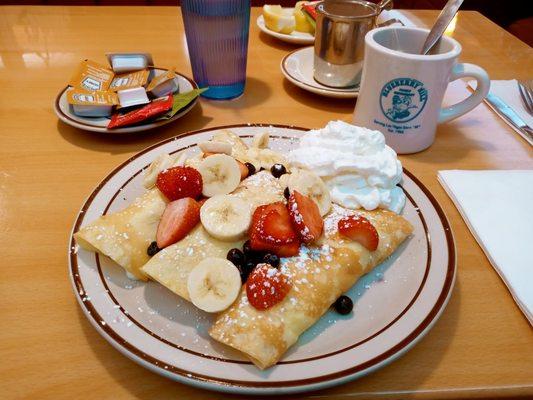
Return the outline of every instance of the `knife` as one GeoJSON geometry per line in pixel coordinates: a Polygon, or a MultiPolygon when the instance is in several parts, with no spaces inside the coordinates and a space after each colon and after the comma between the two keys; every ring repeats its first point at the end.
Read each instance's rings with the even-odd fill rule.
{"type": "Polygon", "coordinates": [[[529,139],[531,145],[533,145],[533,129],[510,107],[499,97],[493,94],[489,93],[485,99],[490,105],[512,125],[529,139]]]}

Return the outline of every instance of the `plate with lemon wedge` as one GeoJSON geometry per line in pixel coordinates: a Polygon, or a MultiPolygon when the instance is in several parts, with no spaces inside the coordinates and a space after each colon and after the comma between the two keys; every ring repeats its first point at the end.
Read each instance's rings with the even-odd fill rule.
{"type": "Polygon", "coordinates": [[[309,45],[314,43],[315,21],[313,16],[314,6],[314,2],[309,2],[301,1],[296,3],[294,8],[285,8],[278,5],[264,5],[262,14],[257,18],[257,24],[261,31],[268,35],[292,44],[309,45]]]}

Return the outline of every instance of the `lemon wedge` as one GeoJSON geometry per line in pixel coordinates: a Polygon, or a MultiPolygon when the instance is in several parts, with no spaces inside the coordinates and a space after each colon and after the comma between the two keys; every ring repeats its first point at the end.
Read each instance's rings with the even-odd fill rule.
{"type": "Polygon", "coordinates": [[[293,9],[285,9],[278,5],[263,5],[263,15],[265,22],[266,27],[272,31],[285,34],[289,34],[294,31],[296,22],[293,13],[293,9]]]}
{"type": "Polygon", "coordinates": [[[295,26],[295,30],[300,32],[304,32],[314,34],[315,30],[311,23],[310,23],[302,10],[302,5],[307,1],[298,1],[295,5],[294,10],[295,26]]]}

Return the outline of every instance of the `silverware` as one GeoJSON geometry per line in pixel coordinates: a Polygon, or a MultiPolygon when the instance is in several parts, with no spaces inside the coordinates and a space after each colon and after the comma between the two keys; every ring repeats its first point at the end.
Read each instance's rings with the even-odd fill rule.
{"type": "Polygon", "coordinates": [[[438,41],[441,37],[449,24],[457,12],[464,0],[449,0],[440,13],[427,38],[422,47],[420,54],[424,55],[428,53],[438,41]]]}
{"type": "Polygon", "coordinates": [[[529,114],[533,116],[533,91],[532,87],[533,87],[532,81],[524,81],[518,80],[517,83],[520,95],[529,114]]]}
{"type": "Polygon", "coordinates": [[[486,98],[486,101],[501,115],[512,125],[521,132],[530,140],[528,140],[533,146],[533,129],[527,123],[523,121],[521,117],[499,97],[493,94],[489,93],[486,98]]]}

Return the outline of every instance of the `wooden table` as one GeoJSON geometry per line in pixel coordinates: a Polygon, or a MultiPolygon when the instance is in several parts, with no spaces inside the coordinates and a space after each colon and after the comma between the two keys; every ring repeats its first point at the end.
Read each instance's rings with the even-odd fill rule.
{"type": "MultiPolygon", "coordinates": [[[[0,397],[7,399],[139,398],[176,399],[225,398],[164,379],[135,364],[114,350],[88,323],[73,297],[67,270],[67,243],[74,218],[85,197],[108,171],[145,146],[189,130],[234,123],[260,122],[319,127],[333,119],[350,120],[355,102],[322,98],[300,90],[284,80],[279,68],[280,58],[294,48],[259,33],[255,23],[251,23],[248,77],[245,95],[231,102],[203,101],[181,121],[144,135],[118,138],[86,133],[59,123],[51,107],[58,90],[64,86],[80,59],[89,58],[104,62],[105,51],[151,51],[158,65],[173,66],[190,75],[179,8],[93,7],[1,7],[0,17],[0,237],[2,259],[0,273],[0,397]]],[[[407,355],[372,375],[333,389],[301,396],[307,398],[441,398],[533,396],[533,333],[527,322],[436,179],[438,169],[511,169],[532,167],[532,152],[526,143],[483,104],[467,115],[440,127],[435,145],[423,153],[401,157],[401,162],[426,184],[442,205],[453,225],[458,251],[458,277],[451,301],[433,330],[407,355]]],[[[463,44],[462,61],[480,64],[496,79],[530,78],[533,70],[533,50],[476,12],[460,12],[453,36],[463,44]]],[[[426,26],[435,19],[437,11],[406,12],[417,25],[426,26]]],[[[253,9],[252,22],[260,11],[253,9]]]]}

